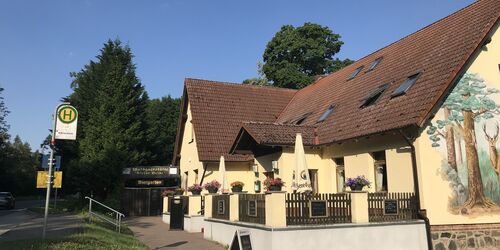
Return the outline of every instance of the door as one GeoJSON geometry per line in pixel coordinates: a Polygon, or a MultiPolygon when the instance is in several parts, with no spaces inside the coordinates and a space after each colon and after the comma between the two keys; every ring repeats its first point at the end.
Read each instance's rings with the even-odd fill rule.
{"type": "Polygon", "coordinates": [[[170,211],[170,230],[183,230],[184,215],[183,202],[183,201],[180,196],[175,196],[170,199],[170,205],[169,203],[170,211]]]}

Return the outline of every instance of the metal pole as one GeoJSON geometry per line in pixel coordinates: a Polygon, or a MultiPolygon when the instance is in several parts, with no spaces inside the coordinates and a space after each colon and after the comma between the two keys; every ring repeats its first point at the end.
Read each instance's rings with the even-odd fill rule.
{"type": "Polygon", "coordinates": [[[56,124],[57,118],[57,111],[61,105],[65,105],[69,103],[63,103],[59,105],[58,105],[55,110],[53,116],[53,121],[52,134],[50,144],[51,151],[49,161],[49,165],[47,183],[46,199],[45,204],[44,222],[43,226],[42,239],[46,239],[47,222],[48,216],[48,210],[50,198],[50,194],[52,183],[52,167],[54,159],[55,141],[56,124]]]}
{"type": "Polygon", "coordinates": [[[54,188],[55,193],[54,196],[54,208],[55,210],[57,205],[57,201],[58,189],[57,188],[54,188]]]}

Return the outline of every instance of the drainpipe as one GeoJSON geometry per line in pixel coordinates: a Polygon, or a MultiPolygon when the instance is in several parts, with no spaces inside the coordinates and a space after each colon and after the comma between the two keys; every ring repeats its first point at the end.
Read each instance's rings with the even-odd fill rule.
{"type": "Polygon", "coordinates": [[[433,247],[430,228],[430,223],[428,217],[422,212],[420,204],[420,193],[419,188],[418,177],[416,157],[415,148],[413,143],[415,139],[414,138],[410,138],[405,135],[401,129],[400,128],[399,132],[405,140],[410,147],[411,149],[411,153],[412,167],[414,187],[416,199],[418,215],[418,218],[424,220],[426,229],[427,243],[428,249],[431,250],[433,249],[433,247]]]}
{"type": "Polygon", "coordinates": [[[200,185],[202,185],[206,172],[208,164],[209,163],[204,163],[203,166],[203,172],[202,177],[200,183],[200,185]]]}

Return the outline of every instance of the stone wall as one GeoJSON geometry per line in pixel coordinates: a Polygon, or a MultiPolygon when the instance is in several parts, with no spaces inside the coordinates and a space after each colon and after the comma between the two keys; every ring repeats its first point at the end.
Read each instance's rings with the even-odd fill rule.
{"type": "Polygon", "coordinates": [[[443,250],[450,249],[448,250],[463,249],[500,249],[500,224],[475,224],[471,225],[437,225],[431,226],[431,232],[434,248],[436,250],[443,250]]]}

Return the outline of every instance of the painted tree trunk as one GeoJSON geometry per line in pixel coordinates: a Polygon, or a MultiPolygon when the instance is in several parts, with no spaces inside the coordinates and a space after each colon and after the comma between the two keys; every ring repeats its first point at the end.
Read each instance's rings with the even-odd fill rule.
{"type": "Polygon", "coordinates": [[[464,202],[463,207],[467,209],[477,206],[489,207],[493,204],[489,199],[485,197],[483,190],[483,186],[482,179],[480,171],[479,162],[476,145],[475,129],[474,125],[473,112],[464,110],[462,113],[464,118],[463,125],[463,135],[465,144],[466,160],[467,164],[468,180],[468,199],[464,202]]]}
{"type": "MultiPolygon", "coordinates": [[[[455,146],[454,131],[452,126],[447,126],[446,129],[446,133],[445,135],[448,160],[448,164],[449,164],[451,168],[458,172],[457,170],[457,166],[456,155],[455,146]]],[[[450,110],[447,108],[444,109],[444,114],[445,120],[447,120],[450,114],[450,110]]]]}

